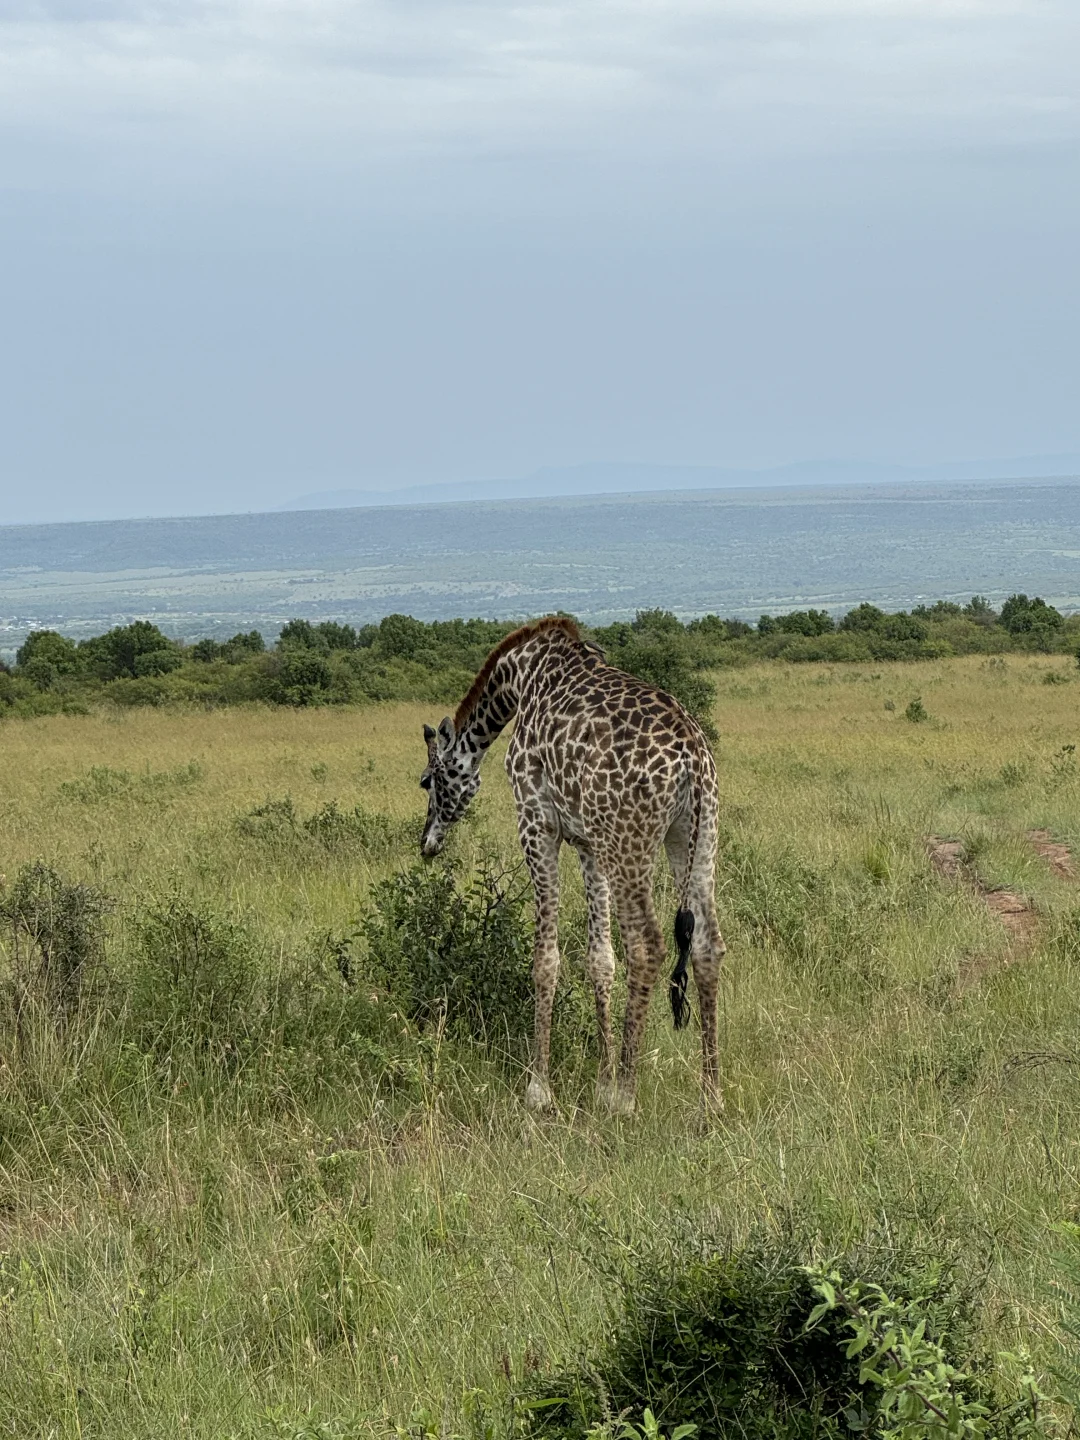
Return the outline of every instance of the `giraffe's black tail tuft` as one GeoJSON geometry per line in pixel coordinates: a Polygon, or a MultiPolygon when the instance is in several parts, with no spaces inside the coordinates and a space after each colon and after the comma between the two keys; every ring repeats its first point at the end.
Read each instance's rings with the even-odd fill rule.
{"type": "Polygon", "coordinates": [[[690,1009],[686,994],[688,977],[687,970],[695,924],[695,918],[692,910],[681,908],[676,912],[674,932],[679,955],[670,982],[670,998],[675,1028],[680,1029],[687,1025],[690,1015],[690,1009]]]}

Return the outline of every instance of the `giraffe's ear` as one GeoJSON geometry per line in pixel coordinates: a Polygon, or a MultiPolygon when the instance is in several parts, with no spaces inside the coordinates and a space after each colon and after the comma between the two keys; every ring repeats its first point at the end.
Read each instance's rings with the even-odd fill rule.
{"type": "Polygon", "coordinates": [[[428,724],[424,724],[423,729],[424,741],[430,746],[436,737],[436,730],[428,724]]]}
{"type": "Polygon", "coordinates": [[[455,729],[453,721],[448,715],[440,723],[438,729],[438,737],[442,748],[447,749],[454,743],[455,735],[455,729]]]}

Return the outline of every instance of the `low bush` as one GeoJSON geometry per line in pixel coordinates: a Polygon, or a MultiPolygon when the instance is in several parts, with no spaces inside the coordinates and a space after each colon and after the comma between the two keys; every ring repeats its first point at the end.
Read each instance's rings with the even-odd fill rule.
{"type": "Polygon", "coordinates": [[[235,1058],[249,1033],[258,970],[254,942],[243,926],[210,907],[199,908],[176,891],[150,903],[136,915],[134,924],[136,948],[130,995],[131,1020],[140,1045],[164,1057],[175,1049],[199,1051],[218,1059],[235,1058]]]}
{"type": "MultiPolygon", "coordinates": [[[[842,1440],[853,1433],[884,1434],[903,1380],[891,1387],[883,1365],[875,1376],[865,1374],[861,1349],[844,1306],[822,1304],[821,1274],[805,1264],[807,1253],[795,1240],[757,1239],[738,1250],[698,1239],[681,1255],[671,1242],[635,1258],[621,1273],[608,1332],[592,1353],[530,1387],[522,1399],[534,1435],[584,1438],[615,1415],[641,1421],[647,1407],[660,1427],[694,1424],[698,1440],[842,1440]]],[[[1031,1434],[1028,1393],[1003,1397],[995,1392],[991,1364],[977,1341],[974,1296],[945,1264],[894,1245],[867,1245],[830,1268],[851,1281],[851,1294],[880,1298],[893,1321],[899,1317],[945,1368],[948,1393],[960,1414],[980,1419],[975,1428],[935,1428],[933,1414],[917,1405],[926,1424],[886,1433],[904,1437],[977,1435],[1020,1436],[1031,1434]]]]}
{"type": "Polygon", "coordinates": [[[41,861],[22,866],[10,889],[0,889],[0,921],[10,927],[17,1009],[31,998],[38,998],[50,1008],[68,1009],[75,1003],[88,975],[103,954],[103,918],[112,906],[108,897],[94,886],[66,881],[56,870],[41,861]]]}
{"type": "MultiPolygon", "coordinates": [[[[526,1052],[533,1016],[531,893],[521,867],[508,872],[488,856],[464,885],[458,882],[451,862],[419,862],[376,885],[361,926],[370,974],[390,992],[410,1018],[422,1026],[441,1022],[450,1036],[480,1042],[495,1052],[520,1061],[526,1052]]],[[[585,1043],[594,1030],[594,1007],[578,977],[564,966],[556,998],[552,1029],[554,1051],[562,1054],[585,1043]]]]}

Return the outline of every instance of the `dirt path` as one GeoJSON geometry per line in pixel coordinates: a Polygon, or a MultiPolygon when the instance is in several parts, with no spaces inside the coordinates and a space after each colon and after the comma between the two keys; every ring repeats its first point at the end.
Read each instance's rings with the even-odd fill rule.
{"type": "Polygon", "coordinates": [[[1029,901],[1018,892],[1005,888],[993,889],[980,880],[961,841],[929,836],[926,842],[928,854],[935,869],[946,879],[961,884],[979,896],[988,910],[998,918],[1008,934],[1009,946],[1003,958],[979,953],[964,959],[958,968],[957,989],[961,992],[970,988],[996,970],[1006,968],[1030,950],[1038,928],[1038,919],[1029,901]]]}
{"type": "Polygon", "coordinates": [[[1061,879],[1076,879],[1076,873],[1070,851],[1066,845],[1053,839],[1049,831],[1042,829],[1027,831],[1027,838],[1036,852],[1061,879]]]}
{"type": "Polygon", "coordinates": [[[1015,941],[1030,943],[1038,924],[1034,911],[1029,901],[1018,892],[1005,888],[993,888],[981,881],[972,865],[962,842],[931,836],[927,838],[927,850],[935,869],[945,878],[962,884],[980,896],[987,908],[998,917],[1015,941]]]}
{"type": "MultiPolygon", "coordinates": [[[[1025,955],[1033,946],[1039,927],[1038,918],[1029,900],[1015,890],[989,887],[979,877],[961,841],[929,836],[925,844],[933,866],[944,878],[962,885],[980,897],[989,912],[995,915],[1004,927],[1009,938],[1008,948],[1003,958],[984,955],[971,956],[961,963],[957,978],[957,988],[962,991],[977,983],[994,970],[1005,968],[1025,955]]],[[[1028,831],[1026,838],[1036,852],[1059,878],[1076,879],[1076,872],[1068,846],[1054,840],[1046,829],[1028,831]]]]}

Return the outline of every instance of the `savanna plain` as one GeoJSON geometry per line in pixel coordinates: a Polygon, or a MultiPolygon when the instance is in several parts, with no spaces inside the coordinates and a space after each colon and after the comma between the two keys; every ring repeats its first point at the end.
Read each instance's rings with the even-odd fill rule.
{"type": "MultiPolygon", "coordinates": [[[[1063,852],[1039,853],[1033,831],[1080,855],[1080,672],[1071,656],[1007,656],[872,667],[765,664],[715,675],[723,843],[717,892],[728,949],[722,995],[723,1116],[704,1122],[699,1109],[697,1028],[673,1033],[664,994],[655,994],[635,1117],[611,1118],[593,1101],[594,1046],[570,1011],[583,996],[584,906],[574,856],[566,855],[562,931],[567,1002],[550,1117],[525,1113],[520,1059],[530,1013],[503,1015],[504,1034],[473,1037],[411,1004],[371,957],[397,876],[449,875],[463,895],[482,873],[496,896],[519,887],[512,801],[496,748],[473,816],[460,827],[443,870],[419,872],[421,725],[441,716],[426,706],[111,710],[9,721],[0,726],[0,871],[5,872],[0,1009],[0,1434],[23,1437],[341,1437],[497,1429],[510,1397],[588,1350],[611,1322],[614,1267],[639,1251],[705,1231],[736,1247],[753,1236],[791,1234],[821,1259],[886,1236],[946,1257],[979,1287],[978,1323],[990,1351],[1029,1352],[1038,1375],[1052,1371],[1060,1346],[1057,1255],[1080,1211],[1080,890],[1063,852]],[[71,910],[49,943],[84,946],[59,979],[24,921],[42,887],[71,910]],[[960,841],[955,865],[934,865],[929,838],[960,841]],[[993,894],[1016,896],[1020,916],[1005,924],[993,894]]],[[[669,936],[674,900],[663,874],[657,889],[669,936]]],[[[527,986],[527,952],[507,947],[527,986]]]]}

